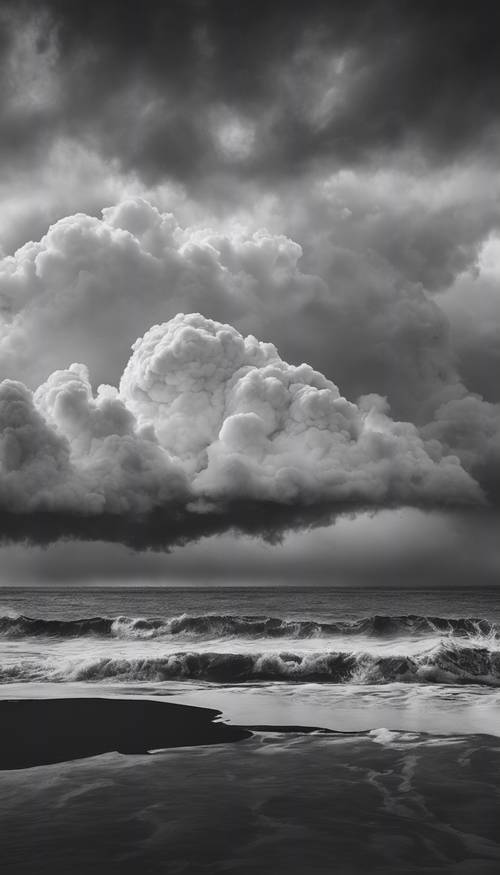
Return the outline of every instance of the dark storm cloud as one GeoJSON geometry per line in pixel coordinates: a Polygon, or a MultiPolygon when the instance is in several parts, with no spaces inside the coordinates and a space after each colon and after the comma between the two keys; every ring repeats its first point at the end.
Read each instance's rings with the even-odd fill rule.
{"type": "Polygon", "coordinates": [[[279,545],[270,545],[252,537],[234,537],[234,533],[202,540],[186,549],[137,552],[119,544],[101,541],[83,542],[71,540],[27,550],[22,543],[3,546],[0,579],[5,585],[89,583],[163,583],[190,584],[211,583],[234,585],[236,581],[253,584],[267,582],[307,585],[384,585],[401,587],[469,585],[472,579],[486,585],[495,585],[500,567],[500,552],[497,535],[498,517],[478,510],[473,513],[425,513],[415,510],[400,510],[336,518],[335,525],[286,535],[279,545]]]}
{"type": "MultiPolygon", "coordinates": [[[[287,534],[311,532],[332,525],[339,520],[351,520],[365,512],[372,515],[379,509],[360,504],[331,504],[319,503],[311,507],[285,506],[270,502],[248,502],[231,503],[215,511],[203,514],[188,512],[181,508],[160,510],[142,516],[106,514],[90,517],[74,513],[40,512],[14,514],[0,511],[0,545],[21,544],[46,548],[61,542],[103,543],[121,545],[136,551],[153,551],[169,553],[177,548],[211,537],[225,535],[247,535],[274,545],[281,544],[287,534]]],[[[349,543],[344,556],[339,548],[338,569],[347,576],[357,563],[369,578],[380,557],[372,555],[368,558],[369,548],[362,540],[356,547],[349,543]]],[[[464,526],[492,528],[491,519],[477,507],[468,509],[461,517],[464,526]]],[[[394,543],[384,545],[384,550],[395,554],[391,583],[398,583],[397,578],[405,564],[404,551],[411,553],[411,544],[407,543],[398,551],[394,543]]],[[[305,566],[310,569],[312,577],[319,575],[316,563],[325,570],[329,563],[326,555],[314,554],[314,550],[305,554],[299,574],[304,574],[305,566]]],[[[417,583],[419,575],[426,577],[418,566],[422,544],[411,558],[415,567],[412,582],[417,583]]],[[[450,570],[442,573],[440,583],[452,582],[457,573],[455,561],[450,561],[450,570]]],[[[208,573],[202,558],[187,569],[189,575],[208,573]]],[[[437,500],[434,507],[430,504],[422,509],[433,519],[432,511],[456,511],[457,507],[443,508],[437,500]]],[[[388,540],[392,540],[388,533],[395,524],[392,518],[386,517],[388,540]]],[[[72,571],[67,567],[64,575],[78,577],[79,569],[74,567],[72,571]]],[[[390,556],[385,565],[382,556],[381,563],[388,580],[390,556]]],[[[259,570],[272,569],[273,563],[266,559],[259,570]]],[[[384,513],[396,510],[398,505],[387,503],[384,513]]],[[[224,577],[224,569],[218,563],[216,577],[224,577]]],[[[285,574],[293,576],[293,568],[288,567],[285,574]]],[[[419,503],[415,502],[412,510],[419,511],[419,503]]],[[[254,569],[255,557],[253,561],[248,572],[254,569]]],[[[280,574],[279,563],[275,573],[280,574]]],[[[232,568],[231,573],[236,575],[236,569],[232,568]]],[[[423,559],[422,568],[428,563],[423,559]]],[[[65,561],[71,565],[71,558],[65,561]]]]}
{"type": "Polygon", "coordinates": [[[92,517],[73,513],[36,512],[12,514],[0,511],[0,544],[23,543],[32,546],[47,546],[60,541],[71,540],[102,542],[121,544],[138,551],[145,550],[168,551],[204,538],[229,532],[254,536],[275,544],[280,542],[285,533],[329,525],[339,516],[362,511],[362,506],[334,506],[316,505],[312,507],[285,506],[270,502],[238,502],[212,512],[203,513],[189,512],[182,508],[169,508],[141,516],[110,514],[101,514],[92,517]]]}
{"type": "Polygon", "coordinates": [[[2,153],[5,162],[31,161],[57,136],[84,138],[150,180],[168,175],[187,181],[216,170],[262,177],[287,175],[320,159],[352,165],[379,151],[402,147],[421,148],[434,160],[445,160],[470,150],[493,148],[497,141],[497,95],[500,67],[496,48],[499,14],[496,2],[377,0],[370,2],[246,2],[187,0],[141,3],[116,0],[21,3],[3,2],[2,153]]]}

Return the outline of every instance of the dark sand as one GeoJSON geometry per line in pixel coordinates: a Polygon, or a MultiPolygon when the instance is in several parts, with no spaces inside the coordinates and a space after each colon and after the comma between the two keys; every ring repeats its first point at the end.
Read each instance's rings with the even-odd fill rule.
{"type": "Polygon", "coordinates": [[[76,698],[72,699],[8,700],[0,702],[0,769],[17,769],[77,759],[115,751],[124,754],[145,753],[153,749],[239,741],[250,736],[251,732],[243,728],[214,722],[221,712],[210,709],[144,700],[76,698]]]}

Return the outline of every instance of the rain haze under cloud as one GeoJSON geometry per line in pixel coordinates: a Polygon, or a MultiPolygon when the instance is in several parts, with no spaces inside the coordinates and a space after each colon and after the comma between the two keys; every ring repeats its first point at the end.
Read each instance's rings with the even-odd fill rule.
{"type": "MultiPolygon", "coordinates": [[[[107,540],[108,568],[121,567],[123,546],[175,551],[168,556],[140,554],[151,576],[195,578],[220,544],[241,557],[241,580],[292,575],[294,543],[304,546],[304,576],[378,582],[414,577],[415,551],[391,549],[401,512],[415,523],[415,543],[422,545],[421,581],[462,576],[465,555],[471,576],[492,582],[500,564],[494,533],[500,489],[500,189],[498,163],[496,4],[383,2],[343,3],[147,3],[16,3],[0,2],[1,87],[0,352],[1,529],[7,568],[27,568],[38,547],[62,539],[107,540]],[[374,561],[373,539],[387,551],[386,562],[374,561]],[[432,520],[443,534],[440,546],[432,536],[432,520]],[[238,531],[256,537],[256,542],[237,539],[238,531]],[[480,530],[482,549],[470,549],[480,530]]],[[[48,566],[67,567],[64,544],[47,548],[48,566]]]]}

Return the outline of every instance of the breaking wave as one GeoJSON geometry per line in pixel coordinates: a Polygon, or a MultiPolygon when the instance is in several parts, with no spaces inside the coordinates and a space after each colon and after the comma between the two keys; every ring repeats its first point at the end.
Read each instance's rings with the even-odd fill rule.
{"type": "Polygon", "coordinates": [[[273,681],[329,683],[381,684],[393,682],[455,684],[477,684],[500,687],[500,651],[489,650],[485,647],[462,646],[456,643],[446,641],[416,656],[376,656],[372,654],[328,651],[317,653],[241,653],[181,652],[154,658],[128,659],[102,657],[51,668],[47,663],[26,661],[0,669],[0,682],[43,680],[60,681],[124,681],[159,682],[167,680],[193,680],[232,684],[248,682],[273,681]]]}
{"type": "Polygon", "coordinates": [[[88,636],[108,636],[112,634],[113,619],[98,617],[73,620],[66,620],[33,618],[22,615],[2,615],[0,619],[0,636],[6,638],[14,638],[48,636],[52,637],[73,638],[88,636]]]}
{"type": "Polygon", "coordinates": [[[407,614],[398,616],[376,615],[351,621],[343,620],[328,623],[309,620],[288,620],[277,617],[204,614],[200,616],[184,614],[170,618],[110,617],[97,617],[68,620],[34,618],[22,615],[0,615],[0,636],[11,638],[39,636],[74,638],[86,636],[142,639],[181,636],[193,638],[277,638],[300,639],[330,637],[337,635],[367,635],[379,638],[388,638],[400,636],[423,636],[431,634],[465,637],[497,637],[498,633],[496,626],[481,618],[448,618],[407,614]]]}

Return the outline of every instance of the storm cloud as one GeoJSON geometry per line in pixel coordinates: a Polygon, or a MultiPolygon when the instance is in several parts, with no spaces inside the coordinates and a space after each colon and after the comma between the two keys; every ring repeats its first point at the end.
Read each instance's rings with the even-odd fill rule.
{"type": "Polygon", "coordinates": [[[0,0],[0,357],[2,445],[1,530],[5,539],[47,543],[60,538],[102,539],[158,550],[232,530],[278,541],[286,531],[325,525],[343,515],[410,505],[422,508],[480,508],[483,521],[500,498],[499,285],[500,221],[497,4],[398,0],[283,2],[117,2],[0,0]],[[177,339],[189,329],[195,339],[184,345],[177,339]],[[213,340],[221,330],[232,342],[213,340]]]}
{"type": "Polygon", "coordinates": [[[107,0],[96,4],[47,0],[41,3],[3,3],[2,148],[4,159],[14,163],[31,159],[57,135],[97,141],[102,152],[151,179],[167,174],[188,181],[222,169],[255,176],[293,173],[323,159],[352,164],[381,149],[395,149],[414,143],[439,160],[490,147],[498,141],[498,123],[495,111],[499,70],[496,48],[498,9],[493,0],[415,3],[404,0],[361,0],[347,4],[312,0],[305,15],[303,4],[296,2],[199,2],[184,0],[166,3],[153,0],[144,5],[107,0]]]}
{"type": "Polygon", "coordinates": [[[54,373],[33,394],[21,383],[5,380],[0,387],[1,481],[2,531],[5,538],[40,541],[65,536],[119,540],[139,546],[165,546],[232,528],[275,538],[284,529],[322,522],[340,512],[405,505],[429,507],[480,505],[484,499],[480,488],[452,454],[444,454],[438,440],[424,442],[413,424],[394,421],[387,415],[383,398],[368,395],[357,406],[343,398],[333,383],[307,365],[290,366],[280,358],[275,347],[197,314],[178,315],[167,324],[154,326],[136,342],[118,389],[102,385],[94,398],[86,367],[80,364],[54,373]]]}

